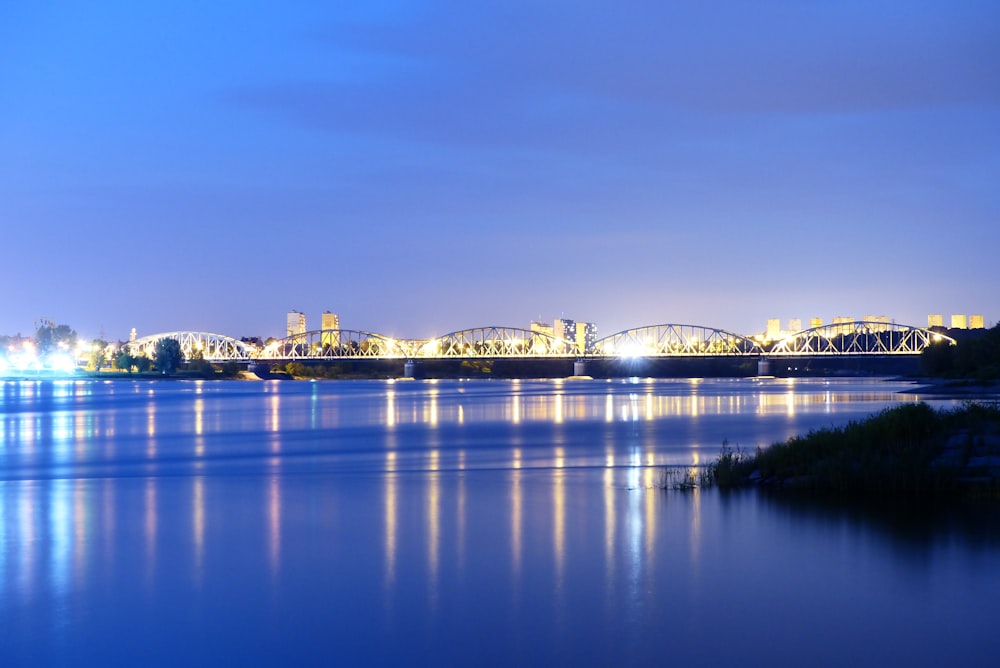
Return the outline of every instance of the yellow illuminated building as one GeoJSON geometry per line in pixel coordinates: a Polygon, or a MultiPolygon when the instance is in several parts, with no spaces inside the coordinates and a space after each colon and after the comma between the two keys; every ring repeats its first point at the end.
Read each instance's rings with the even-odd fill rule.
{"type": "Polygon", "coordinates": [[[339,333],[340,327],[339,315],[328,311],[324,311],[321,317],[321,329],[323,330],[321,336],[321,345],[335,347],[340,345],[340,337],[339,333]]]}
{"type": "Polygon", "coordinates": [[[597,327],[595,323],[587,322],[576,322],[576,342],[579,350],[583,353],[589,352],[593,349],[597,339],[597,327]]]}
{"type": "Polygon", "coordinates": [[[305,314],[295,310],[287,312],[287,317],[286,336],[291,336],[297,334],[302,334],[306,332],[306,318],[305,314]]]}
{"type": "Polygon", "coordinates": [[[981,329],[985,328],[985,323],[984,316],[979,314],[969,315],[969,329],[981,329]]]}
{"type": "Polygon", "coordinates": [[[834,334],[850,334],[854,327],[847,325],[854,322],[854,318],[850,316],[837,316],[832,319],[832,323],[835,327],[833,329],[834,334]],[[841,325],[838,328],[837,325],[841,325]]]}
{"type": "Polygon", "coordinates": [[[944,327],[944,322],[942,314],[929,314],[927,320],[928,324],[928,328],[939,327],[944,327]]]}
{"type": "Polygon", "coordinates": [[[953,314],[951,317],[951,329],[967,329],[967,320],[965,315],[961,314],[953,314]]]}
{"type": "Polygon", "coordinates": [[[780,318],[771,318],[767,320],[767,324],[765,332],[765,340],[776,340],[781,338],[781,333],[780,318]]]}
{"type": "Polygon", "coordinates": [[[872,331],[888,331],[890,327],[890,317],[883,315],[864,315],[861,320],[871,323],[878,323],[874,326],[869,326],[872,331]]]}

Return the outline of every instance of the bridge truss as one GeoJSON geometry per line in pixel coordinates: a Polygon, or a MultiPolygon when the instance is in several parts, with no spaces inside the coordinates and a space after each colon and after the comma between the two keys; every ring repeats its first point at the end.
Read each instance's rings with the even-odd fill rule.
{"type": "Polygon", "coordinates": [[[757,342],[747,337],[723,330],[697,325],[673,324],[659,324],[625,330],[596,341],[592,355],[598,356],[641,357],[750,356],[760,355],[763,351],[757,342]]]}
{"type": "Polygon", "coordinates": [[[356,330],[315,330],[299,334],[295,334],[268,344],[258,355],[258,359],[267,360],[310,359],[381,359],[404,358],[411,356],[411,347],[410,342],[395,339],[371,332],[356,330]]]}
{"type": "Polygon", "coordinates": [[[228,336],[207,332],[185,331],[178,331],[151,335],[136,339],[128,344],[131,354],[154,358],[156,344],[160,339],[170,338],[178,340],[185,359],[191,359],[198,351],[206,361],[214,362],[235,361],[245,361],[256,358],[258,351],[254,346],[228,336]]]}
{"type": "Polygon", "coordinates": [[[955,345],[954,339],[927,329],[891,323],[868,321],[854,321],[846,323],[830,324],[801,331],[778,342],[766,353],[770,356],[878,355],[916,355],[936,341],[947,341],[955,345]]]}
{"type": "Polygon", "coordinates": [[[419,358],[517,358],[572,357],[580,355],[575,342],[558,339],[553,336],[530,330],[512,327],[489,326],[474,328],[453,332],[432,340],[413,342],[412,357],[419,358]]]}
{"type": "Polygon", "coordinates": [[[856,321],[826,325],[798,332],[765,349],[754,339],[724,330],[699,325],[663,324],[628,329],[598,340],[591,351],[581,352],[574,341],[566,341],[532,330],[513,327],[489,326],[456,331],[431,340],[404,340],[362,330],[315,330],[277,340],[260,349],[243,341],[215,333],[191,331],[168,332],[143,337],[128,344],[132,353],[154,358],[156,342],[164,338],[178,339],[184,358],[190,359],[198,352],[209,362],[269,360],[404,359],[550,358],[571,357],[634,357],[811,356],[844,355],[916,355],[935,342],[944,340],[954,344],[954,339],[924,328],[881,322],[856,321]]]}

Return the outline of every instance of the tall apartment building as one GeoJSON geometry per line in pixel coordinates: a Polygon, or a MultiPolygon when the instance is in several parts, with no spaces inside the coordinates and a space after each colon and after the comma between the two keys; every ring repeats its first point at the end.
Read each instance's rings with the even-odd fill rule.
{"type": "Polygon", "coordinates": [[[942,314],[929,314],[927,318],[928,328],[939,327],[944,327],[944,322],[942,314]]]}
{"type": "Polygon", "coordinates": [[[801,318],[792,318],[789,320],[788,329],[789,333],[793,334],[802,331],[802,322],[801,318]]]}
{"type": "Polygon", "coordinates": [[[305,314],[295,310],[287,312],[287,317],[286,336],[291,336],[297,334],[301,334],[306,332],[306,318],[305,314]]]}
{"type": "Polygon", "coordinates": [[[578,321],[576,324],[576,341],[578,349],[582,353],[587,353],[593,350],[597,339],[597,328],[595,323],[578,321]]]}
{"type": "Polygon", "coordinates": [[[777,340],[781,338],[781,333],[780,318],[769,318],[767,322],[765,333],[765,339],[769,341],[777,340]]]}
{"type": "Polygon", "coordinates": [[[984,316],[979,314],[969,315],[969,329],[981,329],[985,328],[985,323],[984,316]]]}
{"type": "Polygon", "coordinates": [[[965,315],[961,314],[953,314],[951,317],[951,329],[967,329],[967,320],[965,315]]]}
{"type": "Polygon", "coordinates": [[[823,319],[819,317],[812,317],[809,321],[809,328],[817,328],[823,326],[823,319]]]}
{"type": "Polygon", "coordinates": [[[321,317],[321,345],[335,347],[340,345],[340,324],[339,315],[328,311],[324,311],[321,317]]]}
{"type": "Polygon", "coordinates": [[[558,318],[553,321],[552,331],[553,329],[553,335],[556,339],[572,343],[576,341],[576,324],[574,320],[562,318],[558,318]]]}

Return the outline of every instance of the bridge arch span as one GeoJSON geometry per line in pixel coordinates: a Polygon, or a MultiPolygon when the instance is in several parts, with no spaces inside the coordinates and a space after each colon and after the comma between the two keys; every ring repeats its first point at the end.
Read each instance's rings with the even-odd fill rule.
{"type": "Polygon", "coordinates": [[[550,335],[528,329],[500,326],[486,326],[467,329],[449,333],[428,341],[413,341],[413,356],[420,358],[497,358],[568,357],[577,356],[579,352],[575,342],[563,340],[550,335]]]}
{"type": "Polygon", "coordinates": [[[161,339],[170,338],[178,340],[185,359],[190,359],[196,351],[200,351],[204,359],[211,362],[238,361],[250,360],[257,356],[258,350],[255,346],[228,336],[209,332],[191,331],[174,331],[145,336],[129,342],[128,346],[132,355],[143,355],[154,359],[156,343],[161,339]]]}
{"type": "Polygon", "coordinates": [[[752,339],[742,335],[709,326],[667,323],[669,324],[650,325],[624,330],[598,340],[592,352],[596,355],[627,357],[682,357],[705,356],[753,356],[762,353],[760,345],[752,339]]]}
{"type": "Polygon", "coordinates": [[[804,330],[780,340],[766,353],[771,356],[828,355],[916,355],[935,342],[946,341],[953,345],[957,342],[950,337],[925,328],[901,324],[859,320],[850,322],[825,325],[804,330]]]}
{"type": "Polygon", "coordinates": [[[258,359],[269,360],[311,359],[377,359],[410,357],[410,342],[363,330],[338,329],[328,330],[315,330],[289,336],[272,342],[265,346],[258,356],[258,359]]]}

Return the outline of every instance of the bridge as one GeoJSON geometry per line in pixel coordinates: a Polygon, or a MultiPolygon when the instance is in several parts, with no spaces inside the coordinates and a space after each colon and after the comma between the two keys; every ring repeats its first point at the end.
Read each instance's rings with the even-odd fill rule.
{"type": "Polygon", "coordinates": [[[132,353],[155,357],[155,343],[164,338],[176,338],[186,359],[198,356],[210,362],[283,362],[309,360],[478,360],[516,359],[731,358],[874,357],[918,355],[937,340],[955,344],[954,339],[928,329],[900,324],[859,320],[810,328],[773,342],[763,342],[755,338],[708,326],[680,324],[649,325],[620,331],[598,340],[589,349],[581,350],[577,343],[536,331],[514,327],[492,326],[470,328],[423,340],[399,339],[368,331],[343,329],[310,331],[275,340],[262,347],[220,334],[190,331],[167,332],[143,337],[128,344],[132,353]]]}

